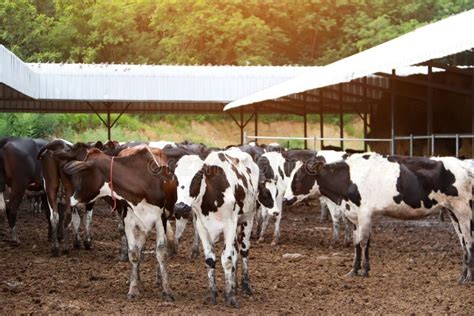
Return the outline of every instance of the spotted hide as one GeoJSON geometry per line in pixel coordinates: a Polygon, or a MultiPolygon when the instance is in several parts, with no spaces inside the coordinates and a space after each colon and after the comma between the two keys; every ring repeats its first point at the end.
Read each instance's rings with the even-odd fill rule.
{"type": "Polygon", "coordinates": [[[217,289],[215,279],[215,263],[214,244],[223,232],[224,238],[224,249],[221,256],[221,260],[225,275],[225,297],[226,303],[233,306],[237,305],[235,294],[235,281],[238,252],[242,257],[242,290],[250,294],[249,267],[250,236],[255,215],[259,169],[250,155],[236,150],[211,152],[204,161],[196,155],[185,156],[178,161],[175,172],[178,189],[175,210],[176,216],[182,216],[192,210],[196,216],[196,227],[202,243],[207,266],[210,289],[210,303],[216,304],[217,289]]]}
{"type": "Polygon", "coordinates": [[[167,278],[166,264],[167,250],[165,232],[166,222],[165,209],[175,202],[175,186],[172,182],[172,176],[160,149],[151,149],[147,147],[134,147],[129,155],[122,157],[111,157],[96,149],[90,150],[84,161],[74,161],[67,163],[64,167],[64,172],[73,176],[74,194],[71,198],[71,205],[75,206],[79,203],[90,203],[100,197],[108,197],[123,201],[128,205],[131,211],[127,211],[124,219],[125,231],[128,247],[128,255],[132,268],[128,297],[131,298],[139,295],[139,269],[143,248],[145,244],[147,235],[154,227],[156,231],[156,256],[159,267],[156,274],[160,276],[163,293],[163,297],[168,300],[174,299],[167,278]]]}
{"type": "Polygon", "coordinates": [[[473,282],[474,266],[472,232],[472,215],[470,204],[472,197],[471,174],[463,162],[453,157],[431,158],[390,156],[386,157],[376,154],[355,154],[343,162],[329,164],[319,163],[303,169],[300,163],[291,178],[291,189],[286,191],[285,197],[290,203],[297,200],[296,195],[306,196],[318,191],[333,202],[343,208],[346,216],[356,227],[354,234],[355,256],[352,270],[349,275],[357,275],[362,267],[362,275],[367,276],[370,269],[368,257],[372,220],[377,214],[402,219],[418,219],[437,212],[443,207],[447,210],[460,241],[464,254],[463,269],[460,282],[464,283],[473,282]]]}

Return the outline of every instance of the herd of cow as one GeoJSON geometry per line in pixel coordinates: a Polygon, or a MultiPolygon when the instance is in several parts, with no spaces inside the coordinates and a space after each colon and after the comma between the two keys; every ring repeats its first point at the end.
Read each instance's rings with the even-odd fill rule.
{"type": "Polygon", "coordinates": [[[144,142],[73,143],[59,139],[48,142],[43,140],[11,137],[0,138],[0,209],[6,209],[12,244],[18,244],[16,225],[16,212],[26,191],[39,191],[49,224],[48,237],[51,241],[53,257],[60,255],[60,242],[62,252],[68,253],[70,245],[70,233],[74,234],[73,247],[81,247],[79,206],[85,205],[86,211],[84,248],[90,249],[92,241],[91,225],[94,201],[102,197],[110,206],[119,219],[121,259],[128,260],[132,266],[128,298],[139,296],[140,264],[147,235],[152,229],[156,230],[157,279],[161,282],[164,300],[174,300],[166,268],[167,256],[175,254],[188,219],[192,220],[195,231],[192,256],[197,256],[201,243],[207,266],[210,290],[209,302],[215,305],[217,293],[215,274],[216,257],[213,247],[223,233],[224,248],[220,257],[225,277],[225,303],[236,307],[236,280],[238,255],[242,258],[242,272],[241,287],[243,293],[251,294],[249,271],[249,252],[253,223],[256,222],[258,242],[263,241],[270,218],[276,220],[272,246],[279,242],[282,211],[285,205],[290,205],[310,197],[319,197],[322,205],[327,206],[333,221],[333,238],[337,239],[340,220],[346,225],[346,238],[352,237],[355,249],[353,266],[348,276],[369,276],[369,247],[372,222],[375,217],[382,215],[403,219],[418,219],[441,211],[448,215],[458,236],[464,255],[460,283],[474,282],[474,222],[472,216],[472,190],[474,186],[474,166],[472,161],[448,157],[420,157],[386,156],[374,153],[349,153],[337,151],[285,150],[276,144],[264,146],[251,144],[220,149],[192,143],[144,142]]]}

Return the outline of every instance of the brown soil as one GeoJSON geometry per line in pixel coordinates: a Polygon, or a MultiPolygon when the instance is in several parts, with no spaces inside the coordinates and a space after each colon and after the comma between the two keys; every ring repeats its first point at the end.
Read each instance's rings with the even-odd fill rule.
{"type": "MultiPolygon", "coordinates": [[[[238,294],[237,298],[241,306],[238,310],[226,307],[220,292],[217,306],[203,305],[203,299],[208,294],[206,269],[202,256],[196,260],[188,259],[191,230],[189,226],[181,249],[177,257],[169,261],[168,271],[176,299],[174,303],[162,302],[159,289],[155,284],[155,260],[153,254],[147,254],[141,270],[142,297],[131,301],[127,300],[129,264],[117,261],[118,234],[114,217],[103,207],[94,213],[94,250],[73,250],[70,255],[57,258],[50,257],[49,245],[46,239],[46,224],[43,216],[25,211],[20,211],[18,223],[21,246],[14,248],[10,246],[5,214],[0,214],[0,303],[0,314],[23,313],[139,313],[186,312],[197,313],[312,313],[317,312],[334,313],[451,313],[474,314],[474,286],[462,286],[457,283],[461,267],[461,253],[458,241],[450,224],[440,223],[436,217],[420,222],[383,220],[374,225],[371,253],[371,276],[367,278],[345,278],[352,261],[352,249],[340,246],[330,247],[330,222],[320,223],[315,207],[299,206],[283,214],[281,245],[272,248],[269,244],[251,245],[251,278],[254,294],[249,297],[238,294]],[[282,259],[284,253],[300,253],[305,255],[298,260],[282,259]]],[[[223,288],[222,271],[219,263],[217,271],[219,289],[223,288]]],[[[152,250],[154,237],[150,235],[146,250],[152,250]]]]}

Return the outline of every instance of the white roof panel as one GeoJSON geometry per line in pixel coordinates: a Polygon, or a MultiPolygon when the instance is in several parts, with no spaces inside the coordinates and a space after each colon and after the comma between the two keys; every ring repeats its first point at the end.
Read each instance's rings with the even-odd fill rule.
{"type": "Polygon", "coordinates": [[[317,67],[283,66],[205,66],[139,65],[94,64],[25,63],[0,44],[0,82],[34,99],[41,100],[127,101],[149,102],[216,102],[225,103],[242,97],[316,69],[317,67]]]}
{"type": "Polygon", "coordinates": [[[271,99],[276,99],[288,95],[349,81],[379,72],[390,73],[392,69],[396,69],[417,64],[433,59],[439,58],[474,48],[474,33],[467,30],[474,30],[474,10],[470,10],[419,28],[411,32],[362,52],[320,68],[316,68],[310,72],[250,95],[227,104],[224,111],[241,106],[271,99]]]}

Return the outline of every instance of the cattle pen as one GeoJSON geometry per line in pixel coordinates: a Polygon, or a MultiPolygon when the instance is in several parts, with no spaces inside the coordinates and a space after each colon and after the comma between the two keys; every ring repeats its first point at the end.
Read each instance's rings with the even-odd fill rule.
{"type": "Polygon", "coordinates": [[[0,314],[236,314],[351,314],[474,313],[474,212],[472,208],[474,181],[474,66],[474,44],[474,37],[465,30],[474,30],[474,9],[425,26],[387,42],[325,66],[212,66],[27,63],[0,44],[0,112],[21,113],[84,113],[96,116],[107,130],[107,140],[86,140],[74,144],[59,138],[51,141],[2,137],[0,141],[0,291],[0,314]],[[124,114],[227,114],[239,130],[239,145],[217,148],[187,141],[173,142],[164,139],[115,142],[113,128],[124,114]],[[302,118],[301,135],[260,134],[259,117],[269,114],[289,114],[302,118]],[[345,115],[350,114],[362,123],[362,136],[347,136],[345,115]],[[38,188],[43,214],[32,210],[31,201],[16,199],[38,188]],[[329,137],[324,122],[336,118],[338,137],[329,137]],[[308,133],[311,116],[320,133],[308,133]],[[30,168],[37,179],[24,182],[30,168]],[[290,148],[294,139],[304,148],[290,148]],[[11,205],[17,200],[18,215],[11,205]]]}

